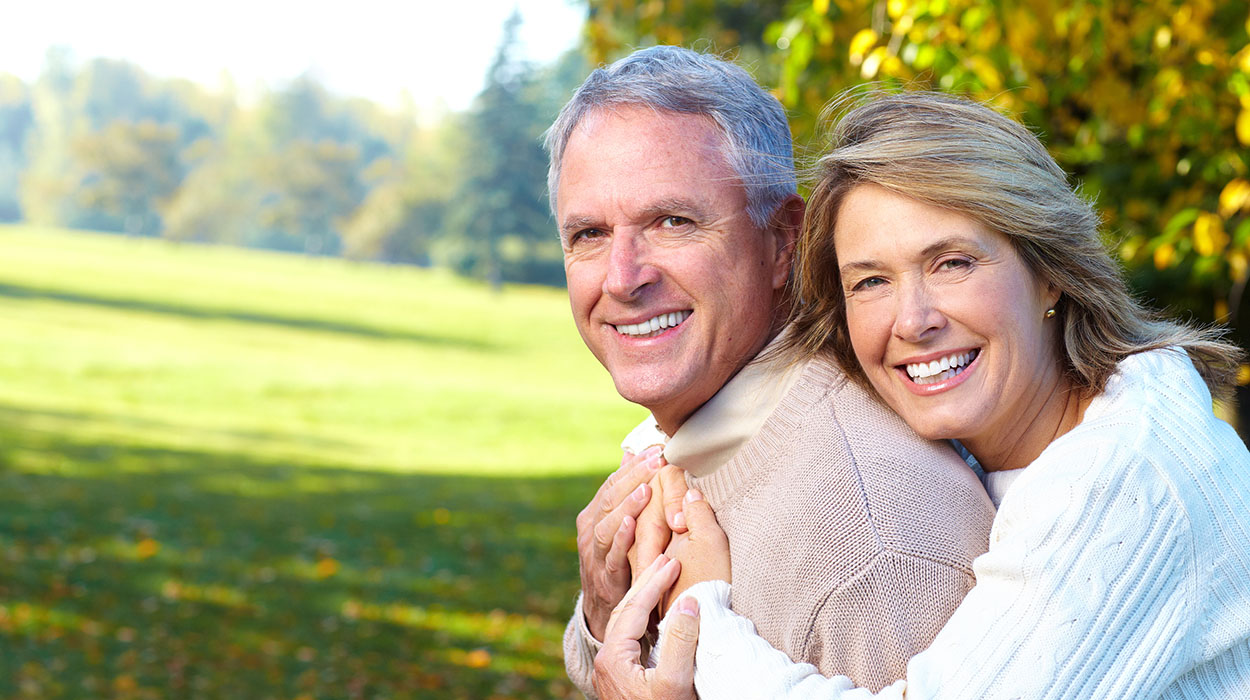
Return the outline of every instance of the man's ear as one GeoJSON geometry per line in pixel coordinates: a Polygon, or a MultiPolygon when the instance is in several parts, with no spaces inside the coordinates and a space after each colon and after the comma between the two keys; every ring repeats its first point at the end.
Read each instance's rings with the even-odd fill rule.
{"type": "Polygon", "coordinates": [[[805,203],[798,195],[791,195],[777,207],[770,222],[770,232],[775,243],[773,277],[772,281],[774,289],[780,289],[788,282],[794,260],[794,254],[805,211],[805,203]]]}

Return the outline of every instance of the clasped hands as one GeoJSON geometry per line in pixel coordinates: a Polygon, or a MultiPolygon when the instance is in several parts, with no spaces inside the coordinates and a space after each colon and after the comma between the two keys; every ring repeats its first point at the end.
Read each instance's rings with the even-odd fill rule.
{"type": "Polygon", "coordinates": [[[657,446],[635,455],[626,453],[618,470],[608,478],[577,519],[579,556],[583,591],[583,611],[591,634],[605,642],[595,661],[594,684],[602,700],[685,700],[694,698],[693,677],[694,652],[698,631],[697,603],[692,598],[679,601],[666,627],[657,668],[649,669],[642,664],[642,640],[657,610],[662,614],[680,594],[696,583],[708,580],[730,580],[728,541],[699,492],[687,489],[683,471],[665,462],[657,446]]]}

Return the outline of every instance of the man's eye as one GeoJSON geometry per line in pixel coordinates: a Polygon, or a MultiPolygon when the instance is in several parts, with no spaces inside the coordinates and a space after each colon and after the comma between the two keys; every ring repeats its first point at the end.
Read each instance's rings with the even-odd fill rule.
{"type": "Polygon", "coordinates": [[[569,243],[572,244],[601,237],[603,233],[600,229],[583,229],[572,234],[569,238],[569,243]]]}
{"type": "Polygon", "coordinates": [[[666,228],[674,228],[687,225],[693,222],[689,219],[679,216],[666,216],[661,220],[660,225],[666,228]]]}

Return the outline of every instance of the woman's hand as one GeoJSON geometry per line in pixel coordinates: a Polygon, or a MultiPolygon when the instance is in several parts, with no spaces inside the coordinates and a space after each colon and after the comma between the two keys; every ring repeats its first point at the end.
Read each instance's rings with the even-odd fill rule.
{"type": "Polygon", "coordinates": [[[731,582],[730,550],[727,537],[718,524],[711,508],[698,491],[691,489],[686,492],[683,509],[688,532],[674,535],[666,551],[667,557],[681,561],[680,575],[672,589],[663,596],[661,612],[668,610],[670,604],[689,588],[697,583],[712,580],[731,582]]]}
{"type": "Polygon", "coordinates": [[[665,462],[649,483],[652,492],[648,504],[638,516],[634,531],[634,541],[628,552],[632,585],[657,556],[665,551],[674,532],[686,531],[683,508],[683,498],[687,492],[684,471],[665,462]]]}
{"type": "Polygon", "coordinates": [[[639,641],[646,632],[651,613],[664,593],[677,580],[681,567],[680,563],[661,554],[641,575],[613,612],[608,624],[603,646],[595,659],[593,683],[601,700],[697,700],[694,685],[694,659],[698,635],[698,604],[693,598],[682,599],[669,617],[660,645],[660,656],[656,669],[647,669],[639,662],[642,651],[639,641]]]}

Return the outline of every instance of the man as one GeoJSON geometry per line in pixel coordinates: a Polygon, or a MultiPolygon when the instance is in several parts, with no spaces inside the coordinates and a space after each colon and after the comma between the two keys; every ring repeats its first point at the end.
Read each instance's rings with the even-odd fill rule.
{"type": "MultiPolygon", "coordinates": [[[[823,359],[791,365],[775,349],[791,308],[786,284],[804,205],[796,193],[789,129],[781,106],[737,66],[677,47],[652,47],[591,73],[548,132],[549,188],[563,247],[572,312],[583,341],[605,367],[622,397],[648,408],[653,416],[627,438],[626,451],[663,444],[626,459],[577,519],[583,592],[565,637],[566,667],[577,686],[593,698],[593,660],[611,612],[630,585],[629,547],[645,533],[644,507],[660,489],[656,474],[678,474],[704,495],[731,541],[735,610],[754,620],[761,635],[791,656],[875,689],[899,676],[910,656],[924,648],[972,584],[971,559],[985,550],[993,509],[974,475],[949,447],[920,440],[897,418],[823,359]],[[665,460],[683,471],[664,471],[665,460]]],[[[668,484],[665,529],[682,530],[677,497],[685,484],[668,484]]]]}

